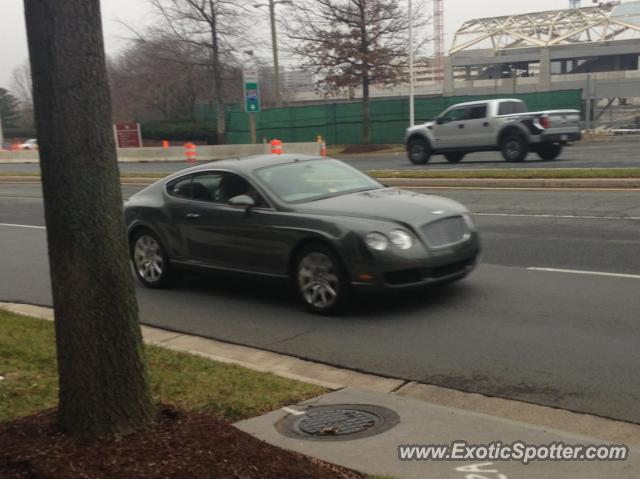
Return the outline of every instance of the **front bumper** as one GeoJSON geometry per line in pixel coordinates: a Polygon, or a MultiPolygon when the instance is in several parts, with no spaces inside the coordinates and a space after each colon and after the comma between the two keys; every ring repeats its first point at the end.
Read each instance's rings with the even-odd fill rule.
{"type": "Polygon", "coordinates": [[[479,239],[476,232],[468,241],[436,252],[432,251],[415,255],[411,258],[399,257],[400,253],[394,258],[387,257],[375,262],[375,266],[361,267],[351,275],[353,279],[351,283],[356,290],[364,292],[378,292],[408,289],[451,282],[465,277],[472,272],[477,265],[481,250],[479,239]],[[359,280],[360,272],[365,273],[372,278],[367,281],[359,280]]]}

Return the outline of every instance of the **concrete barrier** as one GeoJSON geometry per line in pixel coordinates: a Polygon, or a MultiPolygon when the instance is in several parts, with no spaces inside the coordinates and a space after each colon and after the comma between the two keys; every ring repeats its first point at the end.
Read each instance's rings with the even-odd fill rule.
{"type": "MultiPolygon", "coordinates": [[[[133,148],[118,149],[118,162],[176,162],[185,161],[184,146],[174,146],[166,149],[159,147],[133,148]]],[[[270,153],[270,145],[266,144],[246,145],[209,145],[197,147],[197,160],[202,161],[209,161],[218,160],[270,153]]],[[[0,163],[39,163],[39,156],[37,151],[0,151],[0,163]]],[[[315,155],[320,155],[320,145],[314,141],[306,143],[283,143],[283,149],[284,153],[315,155]]]]}

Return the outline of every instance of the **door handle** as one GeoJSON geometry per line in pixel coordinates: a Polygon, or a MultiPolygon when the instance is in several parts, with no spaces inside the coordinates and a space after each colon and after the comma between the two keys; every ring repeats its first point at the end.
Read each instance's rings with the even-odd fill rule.
{"type": "Polygon", "coordinates": [[[465,125],[464,124],[460,124],[459,123],[458,128],[461,129],[465,128],[465,125]]]}
{"type": "Polygon", "coordinates": [[[187,216],[185,217],[189,218],[196,219],[201,217],[201,214],[195,213],[189,213],[185,215],[187,216]]]}
{"type": "Polygon", "coordinates": [[[484,121],[483,126],[486,127],[490,126],[490,123],[489,122],[485,122],[484,121]]]}

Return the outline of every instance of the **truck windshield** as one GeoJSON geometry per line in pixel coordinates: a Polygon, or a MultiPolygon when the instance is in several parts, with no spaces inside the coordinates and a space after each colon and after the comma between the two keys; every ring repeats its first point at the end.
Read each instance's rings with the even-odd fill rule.
{"type": "Polygon", "coordinates": [[[508,115],[513,114],[526,113],[527,109],[525,103],[521,102],[511,101],[500,102],[499,109],[499,115],[508,115]]]}

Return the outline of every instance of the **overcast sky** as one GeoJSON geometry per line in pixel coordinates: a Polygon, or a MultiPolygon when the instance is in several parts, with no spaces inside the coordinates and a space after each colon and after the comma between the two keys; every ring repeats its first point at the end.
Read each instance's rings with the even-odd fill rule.
{"type": "MultiPolygon", "coordinates": [[[[460,24],[469,19],[535,11],[566,8],[570,0],[445,0],[445,22],[447,37],[447,49],[449,49],[453,34],[460,24]]],[[[0,0],[0,87],[11,88],[11,72],[17,66],[26,61],[28,55],[22,5],[24,0],[0,0]]],[[[144,25],[149,18],[149,8],[146,0],[102,0],[103,19],[106,47],[109,54],[117,53],[124,43],[123,38],[127,33],[117,21],[122,20],[129,24],[144,25]]],[[[587,0],[582,0],[585,5],[591,2],[587,0]]],[[[265,14],[265,28],[267,19],[265,14]]]]}

